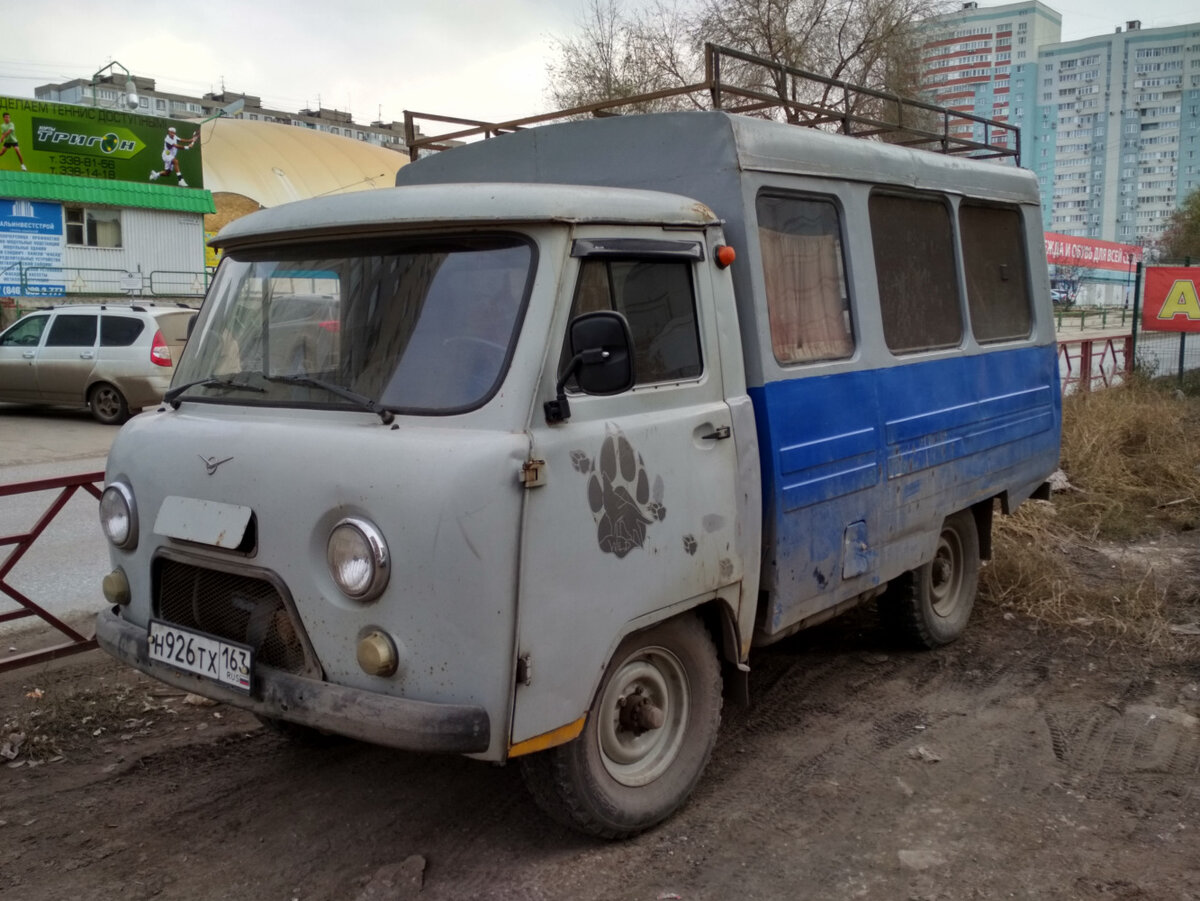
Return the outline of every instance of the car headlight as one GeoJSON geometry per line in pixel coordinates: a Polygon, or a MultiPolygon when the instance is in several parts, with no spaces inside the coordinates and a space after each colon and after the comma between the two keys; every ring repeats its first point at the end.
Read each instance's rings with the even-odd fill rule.
{"type": "Polygon", "coordinates": [[[327,545],[327,560],[332,577],[342,592],[354,600],[366,602],[377,598],[386,587],[390,570],[388,549],[382,534],[374,525],[360,518],[352,517],[341,520],[332,530],[327,545]]]}
{"type": "Polygon", "coordinates": [[[138,523],[137,510],[132,491],[125,483],[115,482],[107,487],[102,494],[99,506],[99,512],[102,529],[108,540],[115,546],[122,549],[130,550],[137,546],[138,534],[138,523]]]}

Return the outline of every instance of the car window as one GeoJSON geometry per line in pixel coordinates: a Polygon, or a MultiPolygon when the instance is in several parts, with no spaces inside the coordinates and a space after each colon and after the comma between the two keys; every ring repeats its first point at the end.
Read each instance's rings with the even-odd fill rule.
{"type": "Polygon", "coordinates": [[[75,314],[60,314],[55,317],[46,341],[46,347],[90,347],[96,345],[97,315],[75,314]]]}
{"type": "Polygon", "coordinates": [[[102,347],[124,347],[132,345],[145,328],[145,323],[139,318],[127,316],[104,315],[101,319],[100,330],[100,342],[102,347]]]}
{"type": "Polygon", "coordinates": [[[0,346],[36,346],[39,342],[41,336],[50,317],[46,315],[30,315],[13,325],[0,339],[0,346]]]}

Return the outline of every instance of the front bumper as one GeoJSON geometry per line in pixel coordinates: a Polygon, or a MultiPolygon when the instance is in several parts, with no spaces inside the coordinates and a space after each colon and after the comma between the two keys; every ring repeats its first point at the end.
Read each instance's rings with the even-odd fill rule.
{"type": "Polygon", "coordinates": [[[255,683],[250,696],[205,679],[164,666],[149,659],[146,628],[125,622],[113,608],[97,615],[96,639],[103,650],[131,666],[177,688],[203,696],[268,717],[280,719],[390,747],[418,752],[475,753],[486,751],[490,743],[490,722],[485,708],[470,705],[444,704],[404,699],[342,686],[263,667],[255,675],[255,683]]]}

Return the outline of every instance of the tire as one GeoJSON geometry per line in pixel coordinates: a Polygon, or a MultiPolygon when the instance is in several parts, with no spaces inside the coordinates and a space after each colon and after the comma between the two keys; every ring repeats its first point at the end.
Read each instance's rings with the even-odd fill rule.
{"type": "Polygon", "coordinates": [[[314,748],[323,748],[332,747],[349,742],[349,738],[333,733],[325,732],[312,727],[258,714],[254,715],[266,729],[285,739],[289,742],[299,747],[314,748]]]}
{"type": "Polygon", "coordinates": [[[689,614],[625,638],[614,654],[601,681],[581,735],[567,744],[521,759],[522,776],[535,801],[553,819],[582,833],[606,839],[629,838],[667,819],[688,799],[708,763],[718,733],[722,700],[720,667],[713,642],[701,621],[689,614]],[[645,699],[631,707],[630,698],[645,699]]]}
{"type": "Polygon", "coordinates": [[[917,647],[932,649],[948,644],[960,637],[965,630],[974,604],[980,569],[979,539],[974,517],[969,509],[951,515],[943,522],[934,559],[894,580],[877,602],[881,617],[886,627],[917,647]]]}
{"type": "Polygon", "coordinates": [[[91,413],[96,420],[106,425],[120,425],[129,419],[130,414],[126,399],[119,389],[108,383],[101,382],[91,388],[88,395],[88,405],[91,413]]]}

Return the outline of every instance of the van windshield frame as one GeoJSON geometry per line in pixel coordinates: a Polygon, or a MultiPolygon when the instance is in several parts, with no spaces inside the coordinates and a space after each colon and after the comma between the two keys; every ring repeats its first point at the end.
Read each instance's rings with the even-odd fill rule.
{"type": "Polygon", "coordinates": [[[401,237],[307,242],[290,245],[227,250],[175,373],[176,399],[260,406],[362,409],[364,401],[397,414],[452,415],[479,408],[497,392],[508,370],[523,320],[537,264],[537,247],[529,237],[507,232],[440,237],[401,237]]]}

